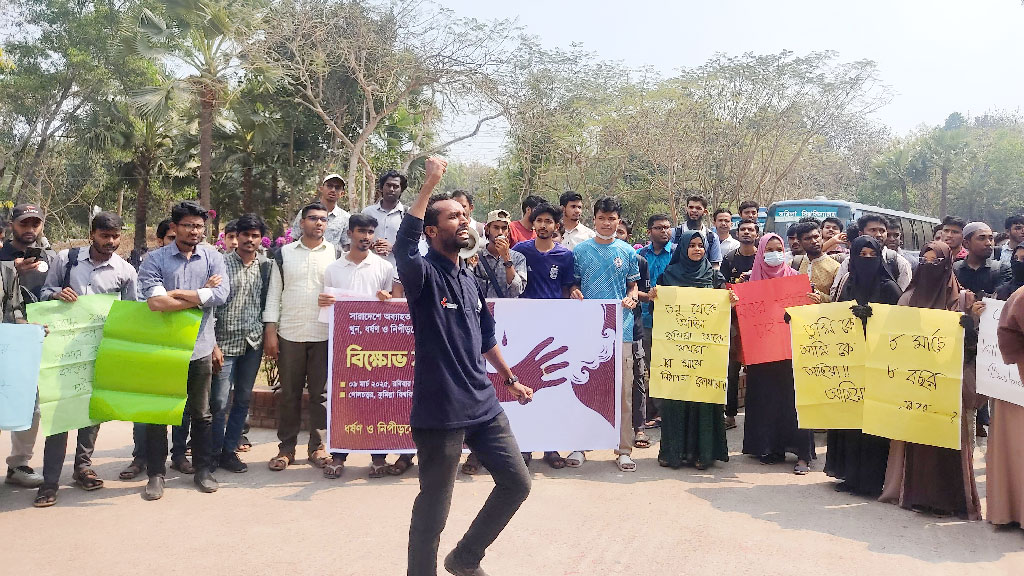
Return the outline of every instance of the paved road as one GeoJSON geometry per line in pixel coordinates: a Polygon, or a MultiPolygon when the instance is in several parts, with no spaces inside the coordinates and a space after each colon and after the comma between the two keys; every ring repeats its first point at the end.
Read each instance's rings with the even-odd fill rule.
{"type": "MultiPolygon", "coordinates": [[[[612,452],[596,452],[582,469],[554,471],[535,460],[533,493],[484,561],[493,575],[661,575],[666,574],[779,575],[805,574],[834,576],[895,573],[909,575],[1024,575],[1024,531],[922,515],[835,491],[821,471],[825,450],[820,447],[814,473],[801,478],[791,474],[792,464],[767,467],[737,453],[742,437],[739,429],[728,432],[733,460],[707,471],[662,469],[656,465],[656,448],[637,451],[639,472],[625,475],[614,468],[612,452]]],[[[269,472],[264,463],[276,453],[272,430],[253,430],[254,450],[242,457],[252,466],[246,475],[218,471],[222,490],[209,496],[193,490],[190,477],[169,476],[164,500],[146,503],[138,496],[146,480],[120,482],[115,477],[131,456],[131,425],[113,422],[102,426],[95,467],[108,486],[90,494],[70,486],[70,454],[56,507],[32,509],[33,490],[0,486],[0,573],[37,575],[220,574],[260,575],[404,575],[409,515],[417,487],[414,467],[403,479],[368,480],[369,456],[355,455],[342,480],[328,481],[303,461],[281,473],[269,472]]],[[[489,477],[459,477],[449,524],[441,543],[442,556],[456,543],[493,485],[489,477]]],[[[984,493],[985,467],[981,449],[975,454],[979,488],[984,493]]],[[[6,457],[10,441],[0,439],[0,456],[6,457]]],[[[41,467],[42,441],[32,465],[41,467]]]]}

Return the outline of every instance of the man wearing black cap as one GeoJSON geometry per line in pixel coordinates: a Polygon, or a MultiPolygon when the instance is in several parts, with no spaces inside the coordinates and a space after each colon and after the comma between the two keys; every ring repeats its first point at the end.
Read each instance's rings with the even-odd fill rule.
{"type": "Polygon", "coordinates": [[[14,261],[22,288],[30,292],[33,297],[32,301],[38,300],[49,269],[54,263],[57,255],[50,247],[48,242],[43,235],[44,215],[42,209],[34,204],[20,204],[14,207],[12,214],[12,240],[0,247],[0,261],[14,261]]]}
{"type": "MultiPolygon", "coordinates": [[[[16,270],[22,293],[26,301],[35,301],[39,299],[40,291],[45,281],[48,270],[55,263],[56,255],[42,235],[44,216],[42,211],[36,204],[19,204],[13,208],[11,226],[13,234],[11,241],[4,244],[0,251],[0,262],[11,262],[16,270]]],[[[7,460],[8,467],[6,482],[32,488],[40,487],[44,478],[27,465],[33,455],[38,432],[39,414],[37,403],[31,429],[11,433],[12,443],[11,453],[7,460]]]]}

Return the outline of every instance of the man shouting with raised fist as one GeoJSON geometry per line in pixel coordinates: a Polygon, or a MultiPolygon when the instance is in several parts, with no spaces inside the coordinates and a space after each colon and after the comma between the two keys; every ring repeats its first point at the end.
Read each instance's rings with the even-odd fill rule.
{"type": "Polygon", "coordinates": [[[447,162],[434,156],[426,161],[426,180],[401,225],[394,249],[398,272],[407,297],[415,333],[416,359],[411,417],[412,433],[420,461],[420,491],[415,501],[411,520],[408,559],[408,576],[436,575],[437,553],[441,533],[446,523],[463,444],[468,445],[492,474],[495,485],[484,506],[456,548],[443,561],[447,572],[460,576],[485,576],[480,564],[487,547],[495,540],[529,494],[531,480],[512,431],[487,374],[484,358],[496,369],[511,393],[523,405],[532,399],[533,390],[520,383],[503,359],[495,337],[495,322],[471,272],[459,256],[459,250],[470,245],[470,220],[460,203],[445,194],[431,195],[445,171],[447,162]],[[418,243],[424,233],[430,247],[425,257],[419,254],[418,243]]]}

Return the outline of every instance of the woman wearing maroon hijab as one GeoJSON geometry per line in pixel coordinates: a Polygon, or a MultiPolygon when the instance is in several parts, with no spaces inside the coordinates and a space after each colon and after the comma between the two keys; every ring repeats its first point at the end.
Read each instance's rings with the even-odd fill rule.
{"type": "MultiPolygon", "coordinates": [[[[743,453],[758,457],[763,464],[772,464],[785,461],[786,453],[791,452],[798,456],[794,472],[801,475],[809,473],[809,462],[814,456],[814,443],[813,430],[798,429],[793,372],[792,359],[747,366],[747,379],[744,428],[743,453]]],[[[768,234],[761,238],[751,272],[750,282],[797,275],[798,273],[785,263],[784,244],[778,234],[768,234]]]]}
{"type": "MultiPolygon", "coordinates": [[[[981,507],[973,471],[973,434],[969,431],[970,418],[967,410],[962,410],[961,450],[956,450],[900,441],[891,442],[883,490],[880,501],[899,505],[903,508],[929,512],[939,516],[955,515],[974,520],[981,520],[981,507]]],[[[921,251],[921,262],[907,290],[900,299],[899,305],[963,312],[968,311],[973,303],[971,292],[963,291],[953,272],[953,262],[949,248],[944,242],[930,242],[921,251]]],[[[964,406],[971,406],[974,401],[973,373],[964,372],[964,406]]]]}

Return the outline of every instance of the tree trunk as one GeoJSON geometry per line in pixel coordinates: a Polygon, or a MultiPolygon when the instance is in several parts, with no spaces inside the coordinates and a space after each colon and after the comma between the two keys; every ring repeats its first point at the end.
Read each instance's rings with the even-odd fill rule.
{"type": "Polygon", "coordinates": [[[118,194],[117,209],[117,213],[119,217],[123,216],[124,187],[124,186],[119,188],[118,194]]]}
{"type": "Polygon", "coordinates": [[[36,180],[35,175],[41,163],[42,158],[48,143],[48,137],[44,135],[40,140],[38,144],[28,167],[22,178],[18,191],[14,198],[15,205],[26,202],[25,193],[25,189],[30,180],[36,180]]]}
{"type": "Polygon", "coordinates": [[[150,173],[148,161],[142,165],[136,196],[135,225],[134,238],[134,249],[137,254],[142,254],[147,249],[147,210],[149,187],[150,173]]]}
{"type": "Polygon", "coordinates": [[[940,171],[941,181],[940,208],[938,217],[943,218],[948,214],[947,209],[948,176],[949,172],[947,167],[943,166],[940,171]]]}
{"type": "Polygon", "coordinates": [[[216,96],[213,88],[209,86],[202,86],[200,100],[200,156],[199,181],[200,203],[206,210],[211,208],[211,185],[212,145],[213,136],[212,131],[214,109],[216,104],[215,100],[216,96]]]}
{"type": "Polygon", "coordinates": [[[902,209],[905,213],[910,211],[910,203],[909,199],[908,186],[904,180],[900,185],[902,198],[902,209]]]}
{"type": "MultiPolygon", "coordinates": [[[[359,167],[359,160],[361,152],[371,133],[371,130],[364,129],[353,144],[353,147],[350,153],[346,178],[347,182],[348,199],[349,211],[355,213],[358,207],[365,204],[365,199],[361,198],[357,199],[353,191],[354,186],[359,167]],[[357,205],[357,201],[362,203],[357,205]]],[[[373,123],[374,128],[377,123],[373,123]]]]}
{"type": "MultiPolygon", "coordinates": [[[[271,176],[270,199],[269,205],[272,210],[278,207],[279,203],[279,194],[278,171],[276,165],[272,170],[271,176]]],[[[276,218],[272,224],[272,240],[279,236],[283,236],[284,227],[280,218],[276,218]]]]}
{"type": "Polygon", "coordinates": [[[253,210],[253,169],[251,164],[247,164],[243,172],[243,211],[250,214],[253,210]]]}

